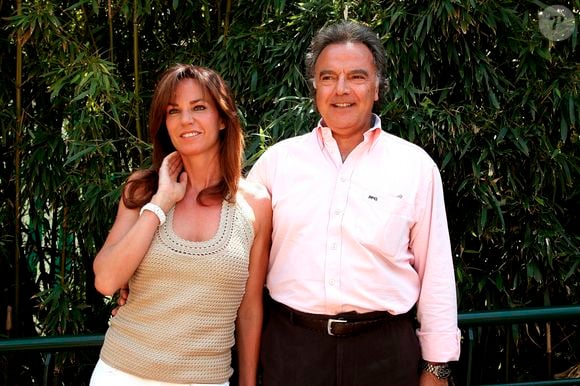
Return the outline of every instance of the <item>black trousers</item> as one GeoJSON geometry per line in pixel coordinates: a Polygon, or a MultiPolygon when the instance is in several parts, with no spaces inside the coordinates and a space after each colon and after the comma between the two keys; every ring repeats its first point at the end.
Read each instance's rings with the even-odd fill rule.
{"type": "Polygon", "coordinates": [[[305,328],[292,322],[290,318],[277,307],[266,306],[265,328],[262,337],[261,361],[263,386],[417,386],[419,381],[419,371],[420,349],[411,317],[394,318],[355,335],[346,337],[331,336],[326,333],[305,328]]]}

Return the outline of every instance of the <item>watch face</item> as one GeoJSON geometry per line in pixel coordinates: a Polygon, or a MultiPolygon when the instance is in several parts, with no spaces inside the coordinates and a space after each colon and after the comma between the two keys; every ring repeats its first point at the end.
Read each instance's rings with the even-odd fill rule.
{"type": "Polygon", "coordinates": [[[451,371],[449,367],[447,366],[439,366],[436,370],[436,375],[440,378],[444,379],[449,377],[451,373],[451,371]]]}

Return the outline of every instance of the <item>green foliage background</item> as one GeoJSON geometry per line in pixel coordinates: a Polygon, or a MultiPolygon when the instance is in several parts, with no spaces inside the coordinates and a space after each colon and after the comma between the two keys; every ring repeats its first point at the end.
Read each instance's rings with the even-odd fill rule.
{"type": "MultiPolygon", "coordinates": [[[[323,24],[346,17],[370,24],[383,40],[388,55],[390,90],[379,110],[386,130],[424,147],[442,168],[462,311],[579,303],[580,294],[580,65],[578,59],[578,29],[567,39],[556,43],[543,37],[538,28],[538,11],[550,4],[529,0],[335,1],[327,0],[286,1],[282,0],[82,0],[78,1],[20,0],[0,3],[2,30],[0,37],[0,191],[3,197],[0,212],[0,320],[9,320],[0,332],[5,337],[103,332],[111,305],[93,289],[92,260],[114,220],[121,184],[131,170],[148,164],[150,152],[146,122],[148,103],[158,74],[173,62],[190,62],[216,68],[233,87],[247,134],[247,166],[251,165],[264,149],[283,138],[310,131],[317,119],[303,74],[303,59],[310,38],[323,24]]],[[[579,362],[580,339],[574,327],[559,326],[552,331],[564,363],[579,362]]],[[[541,329],[514,329],[513,343],[520,353],[543,355],[536,342],[547,338],[541,329]]],[[[5,357],[0,363],[6,384],[14,377],[31,380],[39,363],[5,357]]],[[[505,346],[500,329],[489,337],[486,348],[490,353],[503,353],[505,346]]],[[[527,367],[510,363],[519,378],[537,378],[534,361],[527,367]]],[[[58,357],[59,371],[80,361],[78,355],[58,357]]],[[[578,26],[579,0],[558,1],[574,12],[578,26]]],[[[498,367],[491,359],[486,366],[498,367]]]]}

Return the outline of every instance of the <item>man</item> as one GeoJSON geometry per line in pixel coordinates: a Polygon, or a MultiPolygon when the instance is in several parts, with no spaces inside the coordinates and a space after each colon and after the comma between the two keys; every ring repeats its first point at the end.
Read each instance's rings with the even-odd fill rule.
{"type": "Polygon", "coordinates": [[[458,360],[460,349],[454,274],[440,174],[433,160],[419,147],[381,130],[381,119],[371,111],[384,87],[385,52],[380,40],[369,28],[355,22],[342,22],[324,28],[314,37],[306,60],[307,74],[312,84],[316,107],[322,119],[311,133],[282,141],[269,148],[255,164],[248,177],[265,185],[271,194],[273,209],[273,236],[267,283],[267,288],[272,299],[262,340],[263,386],[304,386],[447,385],[449,373],[447,362],[458,360]]]}

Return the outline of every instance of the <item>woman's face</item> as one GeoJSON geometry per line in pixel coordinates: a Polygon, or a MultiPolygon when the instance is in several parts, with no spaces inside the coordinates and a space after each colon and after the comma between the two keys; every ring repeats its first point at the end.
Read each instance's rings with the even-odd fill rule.
{"type": "Polygon", "coordinates": [[[218,151],[218,132],[224,128],[224,123],[210,94],[201,87],[198,81],[191,79],[183,79],[177,85],[174,93],[166,109],[166,126],[173,145],[183,156],[201,154],[207,152],[218,151]]]}

